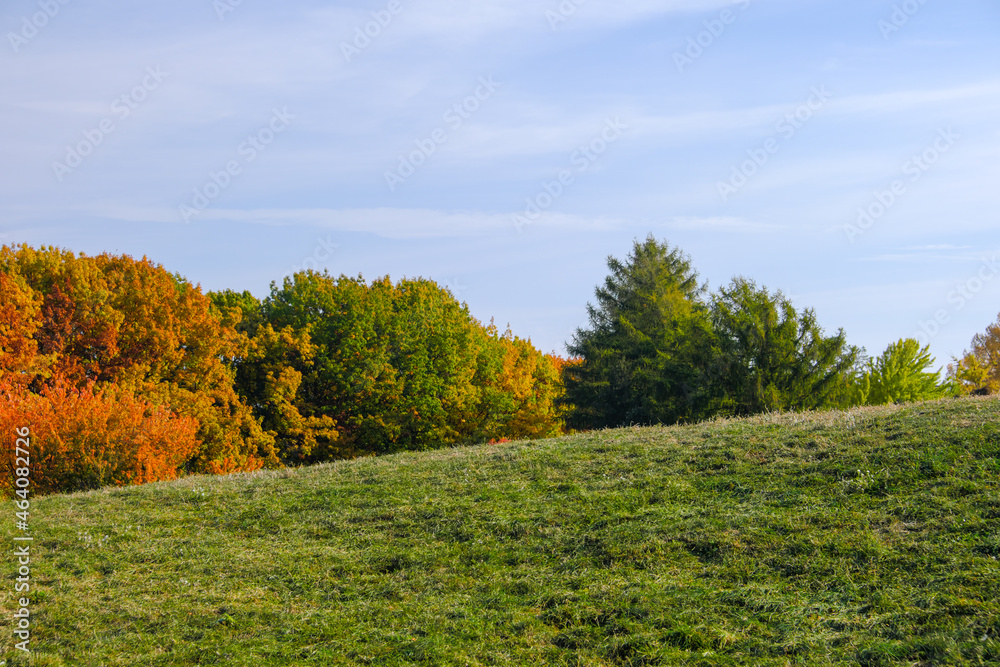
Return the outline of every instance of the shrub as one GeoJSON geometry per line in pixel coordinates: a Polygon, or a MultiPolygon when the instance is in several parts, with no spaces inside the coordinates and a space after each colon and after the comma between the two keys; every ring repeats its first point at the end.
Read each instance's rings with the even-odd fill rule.
{"type": "MultiPolygon", "coordinates": [[[[198,422],[194,418],[177,416],[164,407],[156,406],[113,384],[97,387],[92,383],[82,388],[75,388],[63,380],[58,380],[38,394],[8,383],[0,389],[0,431],[6,440],[16,428],[31,427],[30,474],[32,492],[41,494],[93,489],[109,485],[130,485],[177,478],[181,465],[201,446],[197,438],[198,422]]],[[[11,494],[15,464],[15,448],[4,445],[2,457],[4,472],[0,487],[5,495],[11,494]]]]}

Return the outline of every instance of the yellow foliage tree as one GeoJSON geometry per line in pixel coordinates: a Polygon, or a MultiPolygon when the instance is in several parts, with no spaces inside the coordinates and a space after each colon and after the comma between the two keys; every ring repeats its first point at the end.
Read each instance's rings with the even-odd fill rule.
{"type": "Polygon", "coordinates": [[[1000,391],[1000,315],[996,322],[988,326],[985,332],[978,334],[973,338],[970,350],[966,350],[961,359],[955,359],[948,369],[949,377],[953,379],[961,392],[967,394],[994,394],[1000,391]]]}

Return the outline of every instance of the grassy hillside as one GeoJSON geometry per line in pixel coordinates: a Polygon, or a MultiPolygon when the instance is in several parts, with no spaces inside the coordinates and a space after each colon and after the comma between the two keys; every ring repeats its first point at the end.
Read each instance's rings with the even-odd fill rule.
{"type": "MultiPolygon", "coordinates": [[[[975,665],[1000,663],[1000,401],[973,398],[909,406],[723,421],[693,426],[611,430],[552,440],[390,456],[289,471],[206,478],[34,500],[31,516],[36,550],[32,574],[41,589],[33,595],[35,665],[827,665],[975,665]]],[[[1,597],[4,610],[13,608],[14,564],[5,558],[1,597]]],[[[2,525],[5,544],[12,545],[13,507],[2,525]]],[[[10,636],[10,613],[0,623],[4,643],[10,636]]]]}

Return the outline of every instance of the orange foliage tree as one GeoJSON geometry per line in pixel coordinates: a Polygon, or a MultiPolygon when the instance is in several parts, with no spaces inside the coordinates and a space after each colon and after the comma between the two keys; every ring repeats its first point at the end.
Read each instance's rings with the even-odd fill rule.
{"type": "Polygon", "coordinates": [[[516,338],[509,328],[501,335],[493,322],[481,332],[484,338],[480,361],[480,372],[473,381],[481,387],[480,409],[488,414],[482,421],[485,437],[492,440],[541,438],[558,435],[563,429],[563,411],[556,402],[563,392],[560,359],[553,355],[545,355],[532,345],[530,339],[516,338]]]}
{"type": "MultiPolygon", "coordinates": [[[[194,418],[177,416],[167,409],[140,399],[129,391],[112,384],[97,387],[92,383],[78,390],[61,380],[35,394],[8,384],[0,389],[0,430],[5,441],[12,437],[16,429],[30,427],[29,467],[32,493],[66,492],[98,488],[102,486],[136,484],[176,478],[182,466],[201,446],[197,438],[198,422],[194,418]]],[[[7,496],[12,495],[12,483],[17,466],[14,446],[5,443],[1,457],[5,473],[0,480],[0,492],[7,496]]]]}
{"type": "Polygon", "coordinates": [[[0,381],[24,385],[37,394],[63,380],[80,390],[92,383],[118,386],[141,399],[197,420],[200,446],[184,463],[185,471],[223,473],[279,465],[272,437],[265,433],[249,407],[236,394],[227,360],[242,354],[248,343],[246,337],[223,323],[199,288],[145,259],[105,254],[93,257],[49,247],[38,250],[25,246],[0,248],[1,301],[0,320],[12,330],[21,327],[12,337],[21,341],[21,350],[5,343],[0,329],[0,344],[5,348],[0,364],[0,381]],[[8,316],[18,299],[27,305],[27,323],[8,316]]]}

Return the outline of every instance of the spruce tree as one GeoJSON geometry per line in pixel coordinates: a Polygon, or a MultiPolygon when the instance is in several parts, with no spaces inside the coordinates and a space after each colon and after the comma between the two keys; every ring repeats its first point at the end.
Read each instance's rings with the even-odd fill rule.
{"type": "Polygon", "coordinates": [[[797,312],[793,305],[780,291],[773,293],[744,278],[736,278],[714,297],[712,309],[713,324],[722,356],[722,371],[719,375],[720,392],[726,396],[726,411],[740,416],[769,411],[813,409],[833,405],[855,365],[860,351],[847,345],[843,329],[834,336],[825,336],[812,308],[797,312]]]}
{"type": "Polygon", "coordinates": [[[636,241],[626,262],[608,257],[610,274],[596,290],[596,304],[588,304],[589,327],[578,329],[567,350],[582,361],[566,367],[566,400],[572,407],[567,424],[575,428],[596,428],[637,424],[670,423],[705,416],[710,401],[708,371],[712,358],[712,335],[708,309],[704,299],[705,288],[701,286],[688,256],[649,235],[644,242],[636,241]]]}

